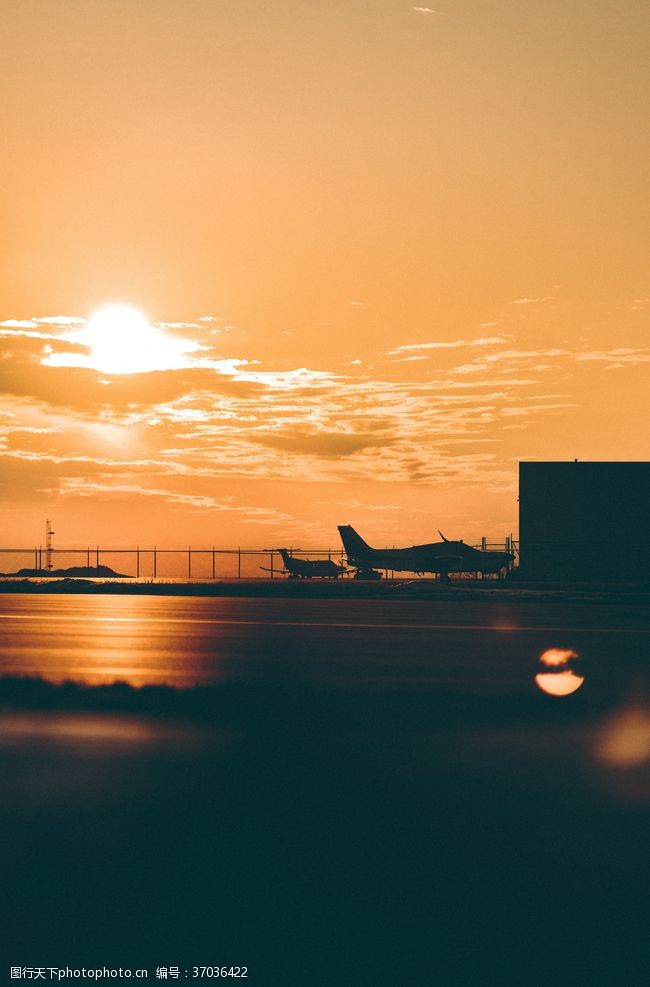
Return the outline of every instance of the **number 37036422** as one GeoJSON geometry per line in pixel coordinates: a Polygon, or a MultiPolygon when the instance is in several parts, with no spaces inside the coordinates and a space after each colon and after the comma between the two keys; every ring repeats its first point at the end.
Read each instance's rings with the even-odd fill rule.
{"type": "Polygon", "coordinates": [[[248,978],[248,971],[247,967],[241,966],[233,966],[229,967],[223,966],[193,966],[193,978],[248,978]]]}

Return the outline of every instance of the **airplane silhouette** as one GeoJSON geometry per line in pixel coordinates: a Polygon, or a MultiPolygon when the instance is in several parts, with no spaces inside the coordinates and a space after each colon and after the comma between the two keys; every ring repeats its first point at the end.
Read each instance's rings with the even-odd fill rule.
{"type": "MultiPolygon", "coordinates": [[[[348,572],[346,567],[335,564],[331,559],[316,561],[293,558],[285,547],[277,549],[283,559],[284,569],[279,571],[288,573],[288,579],[300,579],[316,577],[329,578],[336,578],[348,572]]],[[[265,571],[272,571],[265,567],[260,567],[265,571]]]]}
{"type": "Polygon", "coordinates": [[[412,572],[418,575],[437,573],[445,581],[450,573],[468,573],[499,574],[508,569],[515,556],[507,552],[475,549],[461,541],[450,541],[440,532],[441,542],[396,549],[377,549],[370,547],[351,525],[338,526],[349,565],[357,569],[355,579],[378,578],[377,569],[412,572]]]}

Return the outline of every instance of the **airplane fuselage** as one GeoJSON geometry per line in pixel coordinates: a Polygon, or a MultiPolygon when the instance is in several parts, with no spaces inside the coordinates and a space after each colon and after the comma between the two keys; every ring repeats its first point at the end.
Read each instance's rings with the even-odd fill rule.
{"type": "Polygon", "coordinates": [[[510,553],[475,549],[461,541],[445,541],[397,549],[376,549],[368,546],[350,526],[338,526],[350,564],[364,570],[379,569],[420,574],[433,573],[443,574],[452,573],[480,573],[487,574],[498,573],[509,567],[512,557],[510,553]]]}
{"type": "Polygon", "coordinates": [[[286,549],[279,549],[286,571],[290,577],[305,578],[317,577],[324,578],[336,578],[347,571],[344,566],[339,566],[330,559],[313,561],[305,559],[299,559],[291,556],[286,549]]]}

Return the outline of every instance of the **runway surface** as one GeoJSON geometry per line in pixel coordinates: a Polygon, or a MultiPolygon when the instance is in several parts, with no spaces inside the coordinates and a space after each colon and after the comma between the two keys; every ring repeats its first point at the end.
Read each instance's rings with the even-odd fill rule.
{"type": "Polygon", "coordinates": [[[548,648],[576,649],[588,664],[626,666],[647,655],[650,631],[642,608],[553,603],[380,600],[320,600],[145,597],[0,595],[0,675],[42,676],[57,681],[68,679],[102,684],[119,679],[134,685],[165,683],[178,686],[215,682],[255,674],[263,678],[274,675],[274,666],[283,668],[289,674],[342,687],[371,683],[397,686],[402,682],[434,685],[452,680],[460,685],[512,690],[528,682],[540,654],[548,648]]]}

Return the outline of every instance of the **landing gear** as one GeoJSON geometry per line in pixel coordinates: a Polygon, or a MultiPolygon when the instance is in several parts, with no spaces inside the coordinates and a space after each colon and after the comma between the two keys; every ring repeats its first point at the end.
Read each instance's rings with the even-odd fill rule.
{"type": "Polygon", "coordinates": [[[378,571],[373,569],[358,569],[354,576],[354,579],[361,580],[378,580],[382,578],[382,574],[378,571]]]}

